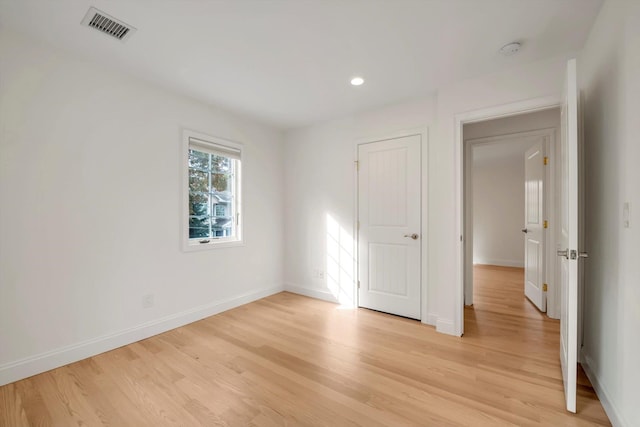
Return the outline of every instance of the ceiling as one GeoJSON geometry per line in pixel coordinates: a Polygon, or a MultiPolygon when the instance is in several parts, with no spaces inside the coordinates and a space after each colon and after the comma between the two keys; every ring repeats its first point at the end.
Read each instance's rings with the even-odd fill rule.
{"type": "Polygon", "coordinates": [[[600,0],[159,0],[0,0],[0,26],[70,51],[88,59],[123,71],[207,103],[286,129],[347,115],[429,95],[445,84],[563,53],[580,50],[601,5],[600,0]],[[124,44],[79,24],[91,5],[137,28],[137,32],[124,44]],[[516,56],[504,57],[498,54],[500,46],[515,40],[523,42],[523,49],[516,56]],[[364,86],[352,87],[348,81],[356,74],[365,78],[364,86]]]}

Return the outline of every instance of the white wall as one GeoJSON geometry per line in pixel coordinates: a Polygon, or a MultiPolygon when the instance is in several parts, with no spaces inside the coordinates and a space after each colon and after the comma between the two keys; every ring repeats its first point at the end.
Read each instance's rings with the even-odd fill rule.
{"type": "Polygon", "coordinates": [[[474,158],[472,170],[473,190],[473,262],[477,264],[486,264],[516,267],[524,267],[524,247],[521,229],[523,225],[524,209],[524,150],[506,155],[492,156],[478,161],[476,155],[486,150],[494,149],[494,146],[478,146],[473,148],[474,158]]]}
{"type": "MultiPolygon", "coordinates": [[[[374,140],[402,130],[423,129],[432,122],[435,114],[435,97],[425,99],[300,129],[292,130],[286,133],[285,168],[285,214],[287,231],[285,237],[285,276],[286,288],[292,291],[331,300],[337,299],[346,304],[353,304],[354,298],[351,282],[354,278],[353,269],[353,249],[355,198],[355,177],[354,164],[357,139],[374,140]],[[331,271],[333,262],[328,257],[327,241],[331,242],[334,238],[339,240],[343,248],[340,264],[342,275],[331,271]],[[329,269],[325,278],[316,277],[315,270],[329,269]]],[[[423,141],[423,153],[426,159],[428,147],[427,141],[423,141]]],[[[423,256],[426,261],[426,248],[423,247],[423,256]]],[[[424,176],[424,186],[426,190],[426,176],[424,176]]],[[[423,232],[428,232],[424,223],[423,232]]]]}
{"type": "Polygon", "coordinates": [[[586,247],[590,257],[585,263],[584,344],[582,353],[583,363],[614,425],[627,426],[637,425],[640,415],[640,393],[638,389],[640,370],[638,366],[640,319],[640,192],[638,188],[640,181],[640,145],[638,141],[640,132],[640,5],[638,1],[617,0],[605,2],[578,62],[578,73],[583,96],[584,118],[584,135],[586,182],[586,247]],[[630,228],[624,228],[622,222],[623,202],[630,202],[630,228]]]}
{"type": "Polygon", "coordinates": [[[375,137],[399,129],[430,125],[427,162],[428,175],[424,177],[423,189],[428,199],[427,241],[424,250],[428,293],[427,322],[436,324],[438,331],[453,334],[458,334],[462,327],[457,321],[458,304],[456,299],[457,273],[456,261],[460,243],[456,230],[456,170],[454,145],[455,115],[467,111],[547,96],[555,96],[559,98],[567,59],[575,55],[564,55],[474,79],[466,80],[442,89],[435,98],[372,112],[357,117],[334,121],[287,132],[286,137],[285,205],[287,229],[285,240],[285,281],[288,289],[308,294],[327,298],[331,296],[324,279],[313,278],[313,271],[325,265],[326,215],[334,216],[348,236],[353,236],[354,198],[353,164],[355,139],[368,136],[375,137]]]}
{"type": "Polygon", "coordinates": [[[283,184],[282,133],[159,89],[4,31],[0,39],[0,236],[0,384],[111,348],[282,289],[283,184]],[[188,253],[181,252],[181,127],[245,143],[243,169],[245,246],[188,253]],[[149,310],[141,307],[144,294],[155,294],[155,306],[149,310]]]}
{"type": "Polygon", "coordinates": [[[426,125],[430,127],[426,164],[428,173],[423,180],[423,194],[428,200],[427,240],[423,246],[423,251],[428,298],[423,319],[436,325],[438,331],[457,335],[463,326],[457,322],[456,288],[458,282],[456,261],[460,243],[456,229],[456,169],[454,143],[455,117],[459,113],[541,97],[554,96],[559,99],[567,59],[575,55],[564,55],[474,79],[466,80],[442,89],[436,97],[383,109],[347,119],[333,121],[287,132],[285,155],[285,217],[287,228],[285,235],[285,280],[287,289],[305,294],[331,299],[332,295],[325,279],[314,277],[313,272],[326,264],[327,214],[335,219],[343,230],[347,239],[353,236],[354,206],[354,141],[359,138],[376,137],[398,130],[426,125]]]}

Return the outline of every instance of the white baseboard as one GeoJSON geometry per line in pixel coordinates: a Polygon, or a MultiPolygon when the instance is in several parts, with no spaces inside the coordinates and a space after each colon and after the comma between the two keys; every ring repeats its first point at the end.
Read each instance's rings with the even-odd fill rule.
{"type": "Polygon", "coordinates": [[[213,302],[158,319],[114,333],[105,335],[15,361],[0,365],[0,386],[87,358],[167,331],[251,302],[277,293],[285,290],[281,285],[269,288],[251,292],[223,300],[213,302]]]}
{"type": "Polygon", "coordinates": [[[442,319],[438,318],[436,322],[436,331],[440,333],[457,336],[459,336],[459,335],[456,330],[454,322],[450,320],[442,319]]]}
{"type": "Polygon", "coordinates": [[[583,350],[581,353],[581,364],[599,399],[610,421],[614,427],[631,427],[632,424],[624,420],[618,409],[612,400],[603,383],[601,382],[593,368],[593,361],[583,350]]]}
{"type": "MultiPolygon", "coordinates": [[[[335,303],[340,303],[337,299],[330,291],[321,289],[314,289],[288,283],[285,283],[284,290],[289,292],[335,303]]],[[[445,334],[456,335],[452,322],[444,321],[440,322],[437,315],[433,314],[428,314],[420,321],[424,324],[435,326],[437,331],[445,334]]]]}
{"type": "Polygon", "coordinates": [[[523,260],[515,260],[493,259],[474,259],[473,262],[474,264],[489,265],[501,266],[510,267],[518,267],[523,268],[524,264],[523,260]]]}
{"type": "Polygon", "coordinates": [[[337,299],[332,293],[327,290],[319,289],[314,289],[292,284],[290,283],[285,283],[284,290],[290,292],[306,296],[313,298],[327,301],[335,303],[340,303],[337,299]]]}
{"type": "Polygon", "coordinates": [[[438,316],[434,314],[429,314],[423,319],[422,323],[427,324],[433,326],[437,326],[438,316]]]}

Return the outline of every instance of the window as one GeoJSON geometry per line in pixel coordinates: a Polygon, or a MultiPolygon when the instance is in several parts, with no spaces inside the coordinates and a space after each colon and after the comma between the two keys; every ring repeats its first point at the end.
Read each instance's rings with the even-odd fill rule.
{"type": "Polygon", "coordinates": [[[185,250],[195,250],[223,246],[236,245],[241,242],[240,212],[241,202],[240,195],[241,145],[189,131],[184,131],[184,152],[185,185],[184,246],[185,250]]]}

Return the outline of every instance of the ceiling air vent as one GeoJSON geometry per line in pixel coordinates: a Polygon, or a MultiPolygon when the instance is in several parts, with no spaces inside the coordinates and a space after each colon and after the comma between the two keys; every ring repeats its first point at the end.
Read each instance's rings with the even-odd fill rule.
{"type": "Polygon", "coordinates": [[[93,7],[90,7],[81,23],[82,24],[100,31],[108,35],[124,42],[137,30],[135,28],[93,7]]]}

